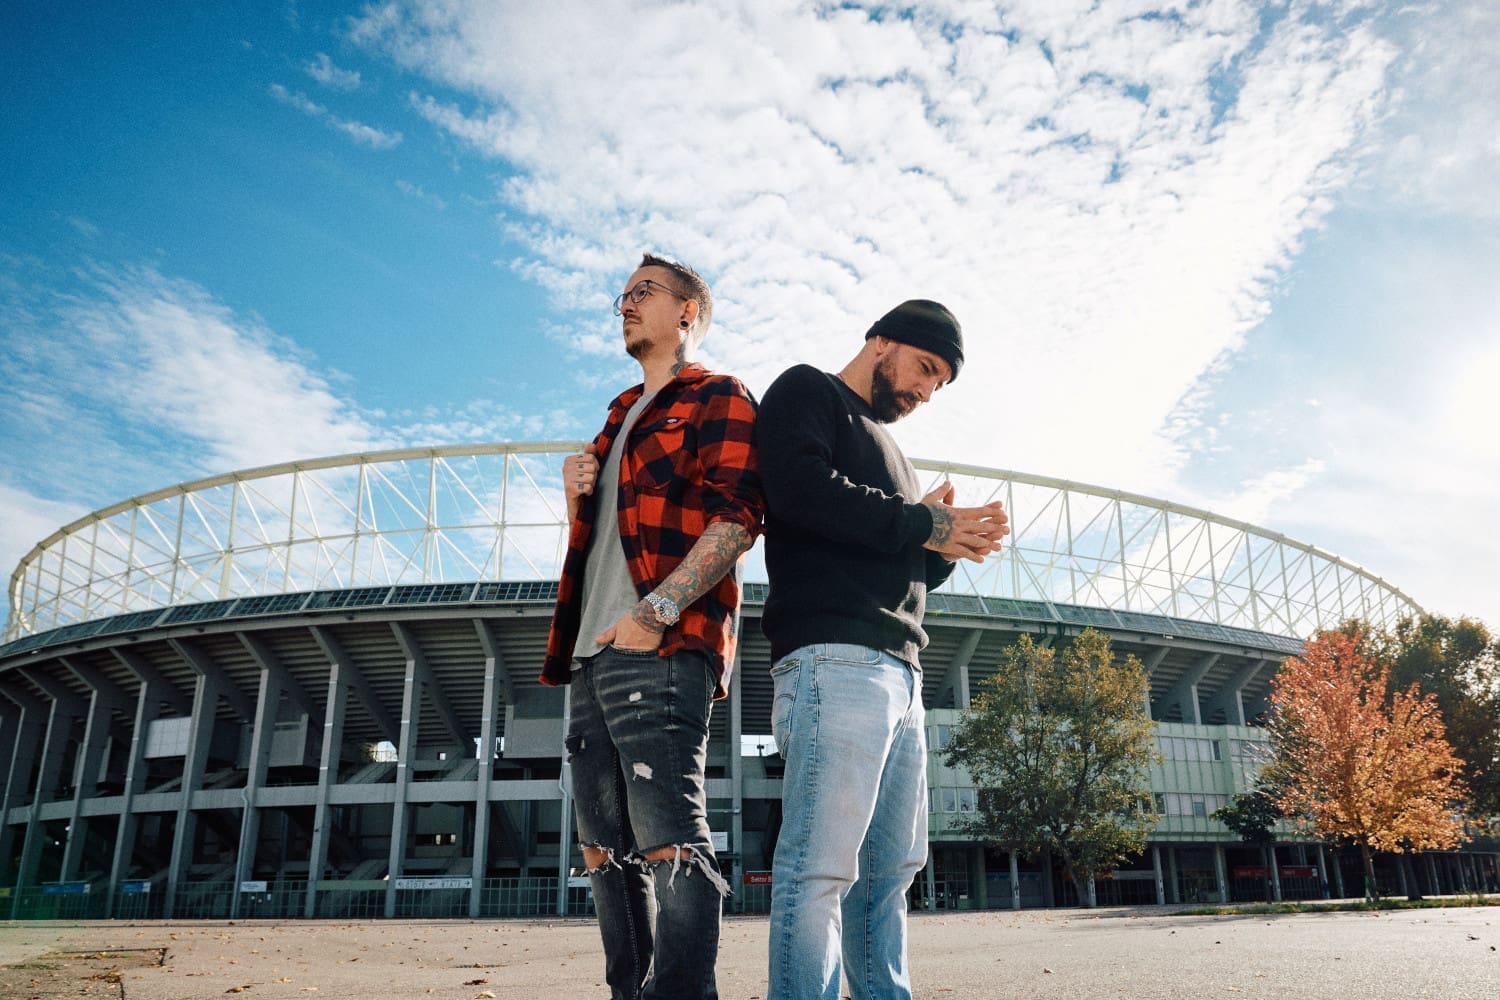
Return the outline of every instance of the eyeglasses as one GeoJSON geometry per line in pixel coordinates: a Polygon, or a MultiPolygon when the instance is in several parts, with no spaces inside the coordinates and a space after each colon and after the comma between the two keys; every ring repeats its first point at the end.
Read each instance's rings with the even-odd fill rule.
{"type": "Polygon", "coordinates": [[[648,279],[643,279],[631,289],[617,296],[613,303],[613,313],[618,316],[622,314],[622,308],[627,299],[631,304],[638,304],[648,296],[654,288],[658,288],[684,301],[688,301],[690,297],[682,294],[661,283],[648,279]]]}

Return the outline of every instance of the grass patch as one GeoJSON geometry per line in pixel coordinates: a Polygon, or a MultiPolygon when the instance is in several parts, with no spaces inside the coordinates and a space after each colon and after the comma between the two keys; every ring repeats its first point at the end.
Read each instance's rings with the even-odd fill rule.
{"type": "Polygon", "coordinates": [[[1488,896],[1481,894],[1427,898],[1415,901],[1404,898],[1384,898],[1372,901],[1366,900],[1304,901],[1270,904],[1237,904],[1206,906],[1178,911],[1173,915],[1192,916],[1221,916],[1312,913],[1336,911],[1385,911],[1392,910],[1500,906],[1500,896],[1488,896]]]}

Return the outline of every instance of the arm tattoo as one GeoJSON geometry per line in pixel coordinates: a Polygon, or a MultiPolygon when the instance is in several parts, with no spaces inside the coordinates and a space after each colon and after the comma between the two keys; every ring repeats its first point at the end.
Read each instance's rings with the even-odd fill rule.
{"type": "Polygon", "coordinates": [[[932,528],[928,540],[929,544],[941,546],[951,541],[954,529],[954,516],[948,511],[937,505],[929,505],[932,518],[932,528]]]}
{"type": "MultiPolygon", "coordinates": [[[[751,547],[752,542],[746,529],[740,524],[727,521],[717,521],[710,524],[683,560],[656,589],[656,593],[670,598],[683,610],[718,583],[730,569],[739,557],[751,547]]],[[[650,606],[642,602],[637,608],[644,606],[647,613],[651,614],[650,606]]]]}

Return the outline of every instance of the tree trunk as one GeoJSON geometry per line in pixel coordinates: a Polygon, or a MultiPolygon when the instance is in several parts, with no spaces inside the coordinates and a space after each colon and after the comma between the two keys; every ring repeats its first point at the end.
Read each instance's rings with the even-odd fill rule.
{"type": "Polygon", "coordinates": [[[1365,898],[1369,901],[1376,901],[1380,898],[1378,885],[1376,881],[1373,865],[1373,858],[1368,844],[1360,844],[1364,866],[1365,882],[1365,898]]]}

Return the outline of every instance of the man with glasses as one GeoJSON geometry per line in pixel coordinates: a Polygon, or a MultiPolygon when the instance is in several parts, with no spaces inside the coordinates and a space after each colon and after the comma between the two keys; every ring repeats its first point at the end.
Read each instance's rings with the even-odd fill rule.
{"type": "Polygon", "coordinates": [[[715,975],[722,898],[729,893],[710,840],[704,783],[711,702],[728,694],[741,595],[738,564],[759,531],[763,509],[753,441],[755,401],[740,382],[689,360],[712,321],[711,290],[697,273],[680,263],[647,253],[615,302],[626,352],[641,365],[643,380],[611,402],[605,425],[584,451],[563,461],[563,477],[571,529],[541,681],[549,685],[570,684],[568,748],[579,839],[592,887],[605,953],[606,979],[616,1000],[662,997],[716,998],[715,975]]]}
{"type": "Polygon", "coordinates": [[[841,971],[855,1000],[911,998],[906,943],[905,893],[927,857],[926,747],[919,652],[928,642],[922,627],[927,591],[948,579],[958,558],[980,562],[1000,547],[1008,522],[1001,504],[955,508],[953,487],[947,481],[923,496],[916,473],[886,429],[957,377],[963,361],[962,330],[950,310],[930,300],[909,300],[873,324],[859,353],[836,375],[802,364],[784,372],[766,392],[755,429],[767,499],[766,558],[770,587],[762,624],[772,650],[774,691],[772,726],[778,750],[785,761],[782,820],[773,863],[768,1000],[838,999],[841,971]]]}

